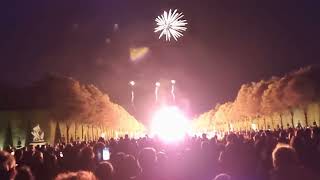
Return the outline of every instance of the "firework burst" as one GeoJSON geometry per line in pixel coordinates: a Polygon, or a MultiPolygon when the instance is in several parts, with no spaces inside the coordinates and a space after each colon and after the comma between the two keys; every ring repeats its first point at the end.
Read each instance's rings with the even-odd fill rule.
{"type": "Polygon", "coordinates": [[[155,20],[157,24],[157,27],[156,27],[154,32],[161,32],[159,36],[159,40],[164,34],[166,38],[166,41],[170,41],[171,37],[172,37],[177,41],[178,38],[184,35],[181,33],[185,31],[188,29],[184,26],[187,24],[186,20],[181,19],[185,16],[181,13],[177,13],[177,9],[172,12],[171,8],[168,13],[165,10],[164,13],[160,16],[158,16],[155,20]]]}

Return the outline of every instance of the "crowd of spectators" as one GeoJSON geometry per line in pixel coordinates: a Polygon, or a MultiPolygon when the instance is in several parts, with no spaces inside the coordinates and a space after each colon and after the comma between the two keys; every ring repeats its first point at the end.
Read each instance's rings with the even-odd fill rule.
{"type": "Polygon", "coordinates": [[[48,145],[35,147],[29,146],[18,149],[7,148],[0,152],[0,180],[48,180],[52,179],[59,180],[152,180],[320,180],[320,128],[314,127],[312,128],[300,128],[283,130],[279,129],[275,130],[244,132],[228,132],[221,139],[216,136],[208,138],[205,133],[200,137],[195,137],[186,136],[183,141],[172,143],[163,142],[156,137],[151,138],[147,136],[137,139],[133,139],[126,136],[122,138],[105,140],[101,137],[98,141],[86,142],[60,143],[53,146],[48,145]],[[103,161],[102,156],[105,146],[110,150],[110,160],[103,161]]]}

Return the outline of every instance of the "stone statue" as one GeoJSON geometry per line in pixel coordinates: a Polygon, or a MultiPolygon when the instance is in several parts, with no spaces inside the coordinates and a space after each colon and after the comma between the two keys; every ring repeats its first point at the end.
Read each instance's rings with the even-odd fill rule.
{"type": "Polygon", "coordinates": [[[37,126],[34,127],[32,132],[31,133],[33,136],[33,142],[40,142],[44,141],[44,133],[41,129],[38,123],[37,126]]]}

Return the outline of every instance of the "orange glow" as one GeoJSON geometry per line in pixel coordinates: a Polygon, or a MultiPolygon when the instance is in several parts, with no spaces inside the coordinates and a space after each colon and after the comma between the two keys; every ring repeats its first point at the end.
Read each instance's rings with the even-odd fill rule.
{"type": "Polygon", "coordinates": [[[141,47],[137,48],[130,48],[130,58],[132,61],[136,61],[144,57],[148,54],[149,50],[149,48],[147,47],[141,47]]]}

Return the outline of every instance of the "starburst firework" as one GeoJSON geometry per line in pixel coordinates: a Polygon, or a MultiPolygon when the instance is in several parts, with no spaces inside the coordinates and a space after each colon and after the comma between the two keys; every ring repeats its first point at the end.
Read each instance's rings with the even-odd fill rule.
{"type": "Polygon", "coordinates": [[[166,38],[166,41],[170,41],[171,37],[172,37],[177,41],[178,38],[184,35],[182,33],[184,30],[185,32],[187,28],[184,26],[187,24],[186,20],[181,19],[184,15],[181,13],[177,13],[177,9],[175,9],[172,13],[172,10],[170,9],[168,14],[165,10],[164,13],[160,16],[158,16],[155,20],[157,24],[157,27],[156,27],[154,32],[158,32],[161,31],[160,35],[159,36],[159,40],[164,34],[166,38]]]}

